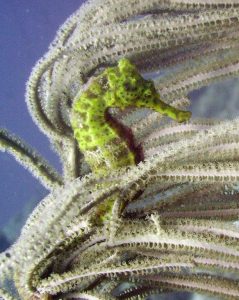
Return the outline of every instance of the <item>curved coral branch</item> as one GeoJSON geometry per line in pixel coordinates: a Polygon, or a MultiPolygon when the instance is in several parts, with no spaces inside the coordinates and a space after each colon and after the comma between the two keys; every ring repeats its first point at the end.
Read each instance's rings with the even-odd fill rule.
{"type": "MultiPolygon", "coordinates": [[[[77,148],[71,125],[72,107],[74,99],[87,88],[94,78],[99,78],[105,69],[112,70],[119,59],[128,58],[144,77],[157,76],[154,80],[157,91],[168,105],[184,110],[190,104],[188,92],[220,80],[238,76],[239,66],[238,54],[239,44],[239,5],[237,0],[131,0],[93,0],[88,2],[68,19],[59,31],[47,54],[38,62],[29,79],[26,96],[29,110],[36,123],[51,140],[63,163],[64,181],[51,171],[37,154],[5,131],[0,132],[1,147],[14,154],[49,186],[61,185],[50,193],[36,208],[27,221],[18,240],[9,251],[0,255],[0,268],[6,276],[11,276],[11,269],[17,290],[23,299],[51,298],[58,299],[99,299],[101,294],[106,299],[129,299],[161,291],[190,290],[216,295],[224,299],[237,299],[239,294],[239,234],[234,222],[238,220],[239,208],[238,196],[239,168],[238,133],[239,119],[223,121],[195,120],[182,124],[172,123],[149,109],[134,109],[130,107],[121,112],[115,107],[109,109],[109,114],[131,130],[136,147],[142,148],[144,160],[138,164],[119,169],[109,168],[106,173],[99,175],[91,173],[84,157],[77,148]],[[116,200],[111,218],[103,221],[99,227],[96,221],[99,206],[104,205],[112,197],[116,200]],[[121,282],[128,283],[125,288],[119,287],[121,282]],[[121,203],[125,203],[123,211],[119,209],[121,203]]],[[[93,160],[99,158],[99,152],[104,150],[103,145],[99,151],[93,152],[93,160]]],[[[79,133],[82,119],[79,115],[76,126],[79,133]]]]}
{"type": "Polygon", "coordinates": [[[14,135],[11,134],[4,129],[0,129],[0,150],[5,151],[12,155],[15,159],[32,173],[46,188],[50,190],[63,184],[63,181],[61,177],[36,151],[32,149],[24,142],[14,135]]]}

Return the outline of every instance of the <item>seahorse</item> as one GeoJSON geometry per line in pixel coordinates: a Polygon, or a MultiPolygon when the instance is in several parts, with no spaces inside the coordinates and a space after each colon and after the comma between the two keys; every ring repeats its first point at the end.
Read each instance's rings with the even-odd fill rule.
{"type": "MultiPolygon", "coordinates": [[[[148,108],[179,122],[184,122],[189,120],[191,116],[191,112],[177,109],[165,103],[160,99],[160,95],[157,91],[152,80],[145,80],[135,66],[128,58],[123,58],[118,61],[118,66],[107,68],[90,82],[85,90],[75,97],[72,109],[72,113],[71,122],[75,138],[81,151],[83,152],[85,159],[94,173],[104,175],[108,174],[112,170],[133,165],[137,165],[143,158],[142,152],[139,147],[135,146],[133,135],[129,128],[127,129],[110,115],[109,108],[116,107],[123,110],[129,107],[148,108]]],[[[98,217],[102,222],[109,217],[114,200],[114,198],[99,206],[98,211],[98,217]]]]}

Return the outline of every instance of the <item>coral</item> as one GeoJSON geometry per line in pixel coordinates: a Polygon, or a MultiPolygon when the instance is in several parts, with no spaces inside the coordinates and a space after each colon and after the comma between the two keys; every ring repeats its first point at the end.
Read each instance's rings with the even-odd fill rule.
{"type": "MultiPolygon", "coordinates": [[[[74,106],[93,81],[110,70],[115,70],[117,64],[123,58],[129,60],[144,78],[152,75],[156,92],[166,104],[179,110],[185,110],[189,103],[188,95],[191,91],[218,81],[238,76],[239,66],[238,46],[239,4],[237,0],[130,0],[91,0],[84,5],[66,21],[60,29],[48,52],[35,66],[28,82],[26,96],[28,108],[36,124],[49,138],[60,158],[63,166],[63,175],[59,174],[38,154],[18,138],[4,130],[0,130],[0,147],[10,153],[49,189],[49,195],[41,201],[29,217],[16,243],[0,255],[0,297],[7,299],[143,299],[152,294],[176,291],[193,291],[228,299],[239,299],[239,237],[238,224],[239,204],[238,200],[239,158],[238,135],[239,119],[225,120],[197,119],[192,115],[191,120],[180,124],[148,108],[129,107],[125,109],[109,108],[109,115],[130,130],[136,147],[141,149],[143,156],[139,163],[117,168],[109,168],[104,174],[92,171],[73,133],[79,128],[81,117],[77,116],[77,124],[72,123],[74,106]],[[110,199],[115,199],[110,205],[111,215],[101,223],[94,222],[99,209],[110,199]],[[10,281],[15,284],[17,295],[3,285],[10,281]]],[[[94,151],[96,161],[99,153],[94,151]]]]}

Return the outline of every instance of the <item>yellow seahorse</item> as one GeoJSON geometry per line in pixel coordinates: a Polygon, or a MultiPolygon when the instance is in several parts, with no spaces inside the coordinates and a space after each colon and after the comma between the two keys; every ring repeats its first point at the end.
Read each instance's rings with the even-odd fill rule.
{"type": "MultiPolygon", "coordinates": [[[[144,79],[135,66],[127,58],[123,58],[118,62],[118,66],[106,68],[101,74],[94,78],[87,88],[75,98],[72,111],[72,117],[71,122],[75,137],[78,143],[80,150],[84,153],[85,159],[91,168],[92,172],[104,175],[109,174],[110,171],[123,167],[137,164],[137,163],[144,158],[139,148],[135,146],[133,136],[130,130],[125,128],[109,114],[109,108],[116,107],[122,109],[129,107],[148,108],[167,116],[179,122],[189,121],[192,112],[179,110],[163,102],[156,90],[153,81],[144,79]]],[[[114,199],[111,199],[99,206],[98,211],[98,215],[102,223],[108,215],[109,216],[114,199]]]]}

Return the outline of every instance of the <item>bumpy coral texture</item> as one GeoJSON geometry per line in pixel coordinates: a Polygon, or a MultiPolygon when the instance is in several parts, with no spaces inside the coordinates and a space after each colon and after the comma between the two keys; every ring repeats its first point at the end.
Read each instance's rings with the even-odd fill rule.
{"type": "Polygon", "coordinates": [[[146,299],[152,294],[180,291],[198,292],[228,300],[238,300],[239,290],[239,233],[238,229],[239,199],[238,185],[239,181],[239,118],[228,120],[196,119],[195,115],[187,122],[177,123],[189,119],[190,113],[173,109],[186,110],[190,103],[190,93],[203,86],[234,77],[239,77],[239,0],[90,0],[74,13],[61,27],[47,54],[35,65],[27,85],[26,100],[32,118],[47,137],[58,154],[62,165],[62,174],[58,173],[43,157],[19,138],[4,129],[0,129],[0,150],[6,151],[12,155],[49,189],[49,195],[42,200],[29,217],[17,241],[0,256],[0,295],[4,300],[23,299],[79,300],[146,299]],[[155,74],[153,83],[141,77],[152,78],[155,74]],[[8,282],[16,290],[8,289],[8,282]]]}

